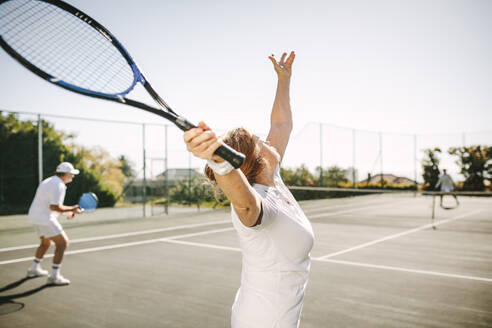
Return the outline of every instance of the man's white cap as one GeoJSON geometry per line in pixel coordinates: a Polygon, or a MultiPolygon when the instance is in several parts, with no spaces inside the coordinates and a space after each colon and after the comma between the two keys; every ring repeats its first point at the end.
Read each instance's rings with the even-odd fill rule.
{"type": "Polygon", "coordinates": [[[56,169],[56,173],[64,173],[79,174],[80,171],[79,170],[74,168],[72,164],[68,162],[62,162],[62,163],[58,165],[56,169]]]}

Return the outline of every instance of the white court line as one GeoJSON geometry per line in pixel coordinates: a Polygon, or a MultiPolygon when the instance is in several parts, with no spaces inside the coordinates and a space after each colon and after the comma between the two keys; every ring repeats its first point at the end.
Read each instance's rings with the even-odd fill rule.
{"type": "MultiPolygon", "coordinates": [[[[126,247],[171,240],[182,238],[186,238],[205,234],[233,230],[233,228],[212,230],[203,232],[180,235],[174,237],[160,238],[134,242],[97,247],[65,252],[65,255],[84,253],[117,248],[126,247]]],[[[231,220],[224,220],[222,221],[200,224],[188,225],[159,229],[113,235],[89,238],[82,239],[78,239],[77,242],[92,240],[99,240],[122,237],[131,235],[135,235],[154,232],[167,231],[191,227],[206,226],[216,224],[228,223],[231,220]]],[[[367,209],[395,205],[394,201],[392,204],[367,206],[353,209],[310,216],[310,218],[327,217],[341,214],[354,212],[367,209]]],[[[0,261],[0,265],[21,262],[32,260],[32,255],[31,257],[27,257],[4,261],[0,261]]],[[[14,247],[10,248],[10,250],[33,247],[30,245],[26,246],[14,247]]],[[[53,257],[53,253],[49,255],[45,255],[45,258],[53,257]]],[[[74,239],[71,243],[75,243],[74,239]]],[[[34,245],[36,248],[38,245],[34,245]]]]}
{"type": "MultiPolygon", "coordinates": [[[[399,267],[390,266],[356,262],[327,259],[312,258],[313,261],[325,262],[339,264],[363,267],[394,271],[414,273],[444,277],[488,282],[492,282],[491,278],[478,277],[474,276],[455,274],[424,270],[410,269],[399,267]]],[[[218,249],[230,251],[241,252],[241,249],[237,248],[217,245],[184,241],[179,241],[164,239],[161,240],[164,242],[166,242],[191,246],[206,248],[218,249]]]]}
{"type": "MultiPolygon", "coordinates": [[[[154,233],[185,229],[215,225],[229,223],[232,221],[229,218],[228,220],[224,220],[204,223],[183,225],[157,229],[137,231],[135,232],[124,233],[108,235],[96,237],[83,238],[79,239],[70,240],[70,244],[85,242],[102,240],[132,236],[154,233]]],[[[0,252],[3,252],[31,248],[35,248],[39,246],[39,244],[33,244],[31,245],[27,245],[15,247],[5,248],[0,249],[0,252]]]]}
{"type": "Polygon", "coordinates": [[[439,221],[435,223],[428,224],[412,229],[388,236],[369,242],[347,249],[333,253],[329,254],[316,258],[316,260],[323,260],[342,254],[366,247],[392,239],[430,228],[433,226],[436,226],[460,219],[475,215],[482,210],[477,210],[472,212],[448,219],[439,221]]]}
{"type": "Polygon", "coordinates": [[[205,248],[209,248],[225,250],[240,252],[241,252],[241,249],[239,248],[230,247],[217,245],[201,243],[199,243],[184,241],[173,240],[164,238],[160,241],[165,242],[179,244],[185,245],[194,246],[205,248]]]}
{"type": "MultiPolygon", "coordinates": [[[[70,244],[93,241],[103,240],[133,236],[154,233],[185,229],[215,225],[227,223],[231,223],[231,219],[218,221],[205,223],[184,225],[158,229],[147,230],[125,233],[115,234],[96,237],[83,238],[79,239],[70,240],[70,244]]],[[[310,219],[321,217],[328,217],[340,214],[349,213],[370,208],[374,208],[386,206],[391,206],[395,205],[395,202],[383,205],[381,204],[376,204],[368,206],[341,211],[328,213],[324,214],[324,213],[311,216],[307,215],[310,219]]],[[[37,248],[40,244],[32,244],[30,245],[26,245],[14,247],[5,248],[1,248],[0,252],[4,252],[25,249],[33,248],[37,248]]],[[[329,209],[333,208],[332,206],[328,206],[324,209],[329,209]]],[[[322,210],[320,207],[317,211],[322,210]]]]}
{"type": "MultiPolygon", "coordinates": [[[[200,232],[198,233],[194,233],[182,235],[179,235],[175,237],[160,238],[148,240],[112,245],[90,248],[74,251],[69,251],[65,252],[65,255],[75,254],[123,247],[127,247],[169,240],[174,240],[174,239],[191,237],[204,234],[208,232],[200,232]]],[[[217,221],[218,222],[189,225],[178,227],[151,230],[107,236],[97,237],[92,238],[78,239],[78,242],[90,240],[98,240],[121,237],[129,235],[137,235],[143,233],[158,232],[157,230],[161,231],[181,229],[184,227],[189,227],[204,226],[230,222],[230,220],[217,221]]],[[[311,216],[309,218],[327,217],[341,214],[354,212],[367,209],[393,205],[396,203],[381,205],[374,205],[352,209],[311,216]]],[[[20,262],[32,260],[32,256],[12,260],[0,261],[0,265],[20,262]]],[[[233,230],[233,228],[225,228],[227,229],[210,230],[209,233],[233,230]]],[[[14,249],[30,248],[27,246],[21,246],[14,249]]],[[[53,256],[52,254],[50,255],[45,255],[45,258],[49,258],[53,256]]]]}
{"type": "MultiPolygon", "coordinates": [[[[388,203],[388,200],[376,199],[378,200],[364,202],[362,203],[357,203],[357,206],[373,205],[377,205],[381,204],[388,203]]],[[[321,206],[308,206],[312,204],[306,204],[306,210],[308,209],[311,211],[318,211],[327,208],[326,204],[325,204],[321,206]]],[[[353,204],[341,203],[343,204],[331,205],[330,204],[329,208],[339,208],[354,207],[354,204],[353,204]]],[[[298,205],[303,205],[302,201],[298,203],[300,204],[298,205]]]]}
{"type": "MultiPolygon", "coordinates": [[[[158,242],[163,242],[193,246],[198,247],[218,249],[238,252],[242,251],[238,248],[217,245],[175,240],[177,239],[222,232],[234,230],[234,228],[225,228],[221,229],[211,230],[202,232],[179,235],[171,237],[154,239],[136,242],[99,247],[67,252],[64,254],[76,254],[111,249],[140,245],[158,242]]],[[[492,279],[488,278],[479,277],[464,275],[453,274],[422,270],[410,269],[405,268],[354,262],[317,258],[312,258],[313,261],[317,261],[347,265],[372,268],[395,271],[415,273],[453,278],[473,280],[479,281],[492,282],[492,279]]],[[[0,265],[5,264],[27,261],[31,261],[32,257],[18,259],[0,262],[0,265]]],[[[54,256],[52,254],[44,257],[47,258],[54,256]]],[[[445,221],[449,223],[450,219],[445,221]]]]}
{"type": "MultiPolygon", "coordinates": [[[[368,200],[362,203],[358,202],[356,206],[372,205],[370,204],[375,205],[388,204],[388,199],[382,199],[377,197],[373,197],[376,199],[371,200],[365,199],[363,200],[368,200]]],[[[318,205],[315,203],[307,203],[304,205],[312,211],[312,212],[321,210],[327,207],[326,203],[321,206],[310,206],[313,205],[318,205]]],[[[343,204],[331,205],[330,204],[329,208],[352,207],[354,207],[354,204],[346,203],[341,203],[343,204]]],[[[406,201],[410,201],[410,199],[406,198],[400,198],[399,200],[401,201],[406,200],[406,201]]],[[[391,198],[391,203],[393,204],[395,203],[395,198],[391,198]]],[[[303,205],[301,200],[298,205],[303,205]]],[[[413,201],[417,198],[412,198],[413,201]]],[[[367,195],[370,196],[376,196],[374,195],[367,195]]],[[[396,198],[397,201],[399,199],[397,198],[396,198]]],[[[350,200],[347,201],[350,202],[350,200]]],[[[310,201],[305,201],[308,202],[310,201]]]]}
{"type": "Polygon", "coordinates": [[[337,215],[355,212],[362,210],[379,208],[383,207],[394,206],[397,204],[403,203],[408,201],[409,200],[404,200],[404,201],[381,204],[378,204],[361,207],[345,210],[333,212],[323,213],[318,214],[314,215],[306,215],[309,219],[322,218],[329,217],[337,215]]]}
{"type": "Polygon", "coordinates": [[[492,278],[486,278],[473,276],[454,274],[446,273],[431,271],[411,269],[382,265],[377,265],[365,263],[361,263],[348,261],[344,261],[328,259],[323,259],[319,258],[315,259],[313,257],[313,260],[322,262],[326,262],[340,264],[372,268],[388,270],[406,272],[423,274],[430,275],[446,277],[451,278],[455,278],[473,280],[479,281],[492,282],[492,278]]]}
{"type": "MultiPolygon", "coordinates": [[[[160,238],[141,241],[119,244],[97,247],[65,252],[65,256],[66,255],[85,253],[106,250],[139,245],[154,243],[162,241],[172,240],[181,238],[185,238],[215,233],[233,230],[235,228],[225,228],[223,229],[218,229],[195,233],[186,234],[165,238],[160,238]]],[[[33,257],[33,256],[4,261],[0,261],[0,265],[22,262],[27,261],[32,261],[33,257]]],[[[53,257],[53,254],[48,254],[43,258],[49,258],[53,257]]]]}

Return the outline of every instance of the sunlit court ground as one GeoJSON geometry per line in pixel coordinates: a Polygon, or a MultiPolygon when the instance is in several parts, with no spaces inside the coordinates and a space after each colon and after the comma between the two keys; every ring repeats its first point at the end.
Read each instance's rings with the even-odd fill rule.
{"type": "MultiPolygon", "coordinates": [[[[63,263],[62,274],[73,282],[65,287],[46,287],[46,277],[24,279],[38,240],[25,215],[0,217],[0,327],[230,327],[231,305],[240,282],[241,256],[236,235],[230,222],[229,210],[171,209],[169,215],[129,219],[119,218],[118,210],[101,209],[91,214],[78,216],[74,221],[60,220],[72,242],[63,263]]],[[[384,194],[302,202],[301,206],[312,223],[316,239],[311,255],[312,265],[300,327],[492,327],[492,198],[460,197],[460,207],[448,210],[436,207],[435,230],[431,223],[432,197],[419,195],[415,197],[384,194]]],[[[42,261],[45,269],[50,267],[51,257],[42,261]]],[[[446,204],[455,205],[451,197],[446,204]]]]}

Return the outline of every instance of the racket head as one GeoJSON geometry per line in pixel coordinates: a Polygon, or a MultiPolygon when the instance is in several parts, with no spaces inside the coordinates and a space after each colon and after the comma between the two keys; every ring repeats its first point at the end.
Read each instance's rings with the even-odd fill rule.
{"type": "MultiPolygon", "coordinates": [[[[32,72],[51,83],[80,94],[115,101],[143,109],[168,119],[185,131],[195,126],[175,113],[153,89],[146,80],[129,54],[113,34],[91,17],[78,9],[60,0],[0,0],[0,45],[7,53],[32,72]],[[136,101],[124,97],[133,90],[137,83],[141,83],[163,110],[157,109],[136,101]]],[[[218,155],[230,162],[235,168],[239,168],[245,160],[243,155],[224,145],[218,149],[218,155]]]]}
{"type": "Polygon", "coordinates": [[[7,53],[32,72],[51,83],[78,93],[90,96],[125,102],[124,96],[130,92],[138,82],[146,83],[143,77],[130,55],[113,34],[91,17],[74,7],[60,0],[0,0],[0,45],[7,53]]]}
{"type": "Polygon", "coordinates": [[[85,213],[94,212],[98,205],[98,197],[92,192],[87,192],[82,195],[79,200],[78,204],[80,209],[85,213]]]}

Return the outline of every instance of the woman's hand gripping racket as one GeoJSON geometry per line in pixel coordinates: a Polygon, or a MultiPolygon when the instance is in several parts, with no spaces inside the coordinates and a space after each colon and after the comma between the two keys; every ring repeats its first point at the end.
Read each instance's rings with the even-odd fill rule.
{"type": "MultiPolygon", "coordinates": [[[[89,16],[72,6],[60,0],[0,0],[0,45],[6,52],[31,71],[49,82],[74,92],[90,96],[113,101],[142,109],[168,119],[185,132],[196,126],[173,111],[153,89],[122,44],[105,28],[89,16]],[[161,108],[152,107],[126,97],[138,83],[142,85],[161,108]]],[[[216,150],[215,154],[230,162],[235,168],[239,168],[244,161],[244,155],[224,144],[216,150]]]]}

